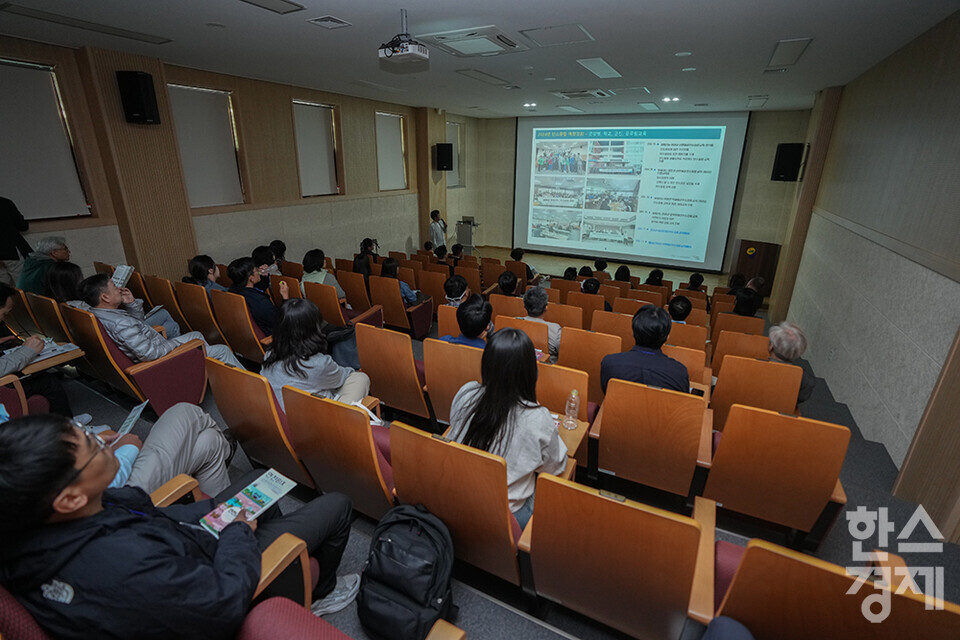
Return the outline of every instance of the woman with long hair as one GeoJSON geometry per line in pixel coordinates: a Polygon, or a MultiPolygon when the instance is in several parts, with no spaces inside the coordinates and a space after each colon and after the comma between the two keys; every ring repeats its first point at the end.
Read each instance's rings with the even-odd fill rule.
{"type": "Polygon", "coordinates": [[[646,279],[644,284],[656,286],[663,286],[663,278],[664,274],[661,269],[654,269],[653,268],[646,279]]]}
{"type": "Polygon", "coordinates": [[[222,291],[227,291],[228,289],[216,281],[220,276],[219,268],[210,256],[201,254],[196,256],[189,261],[188,265],[189,277],[186,277],[182,280],[187,283],[200,285],[204,287],[208,294],[213,290],[222,291]]]}
{"type": "Polygon", "coordinates": [[[363,399],[368,393],[370,381],[366,374],[338,364],[330,354],[330,346],[322,328],[323,318],[315,304],[308,300],[299,298],[290,298],[278,310],[273,332],[273,340],[270,350],[266,353],[261,373],[270,382],[279,403],[283,407],[282,387],[287,385],[349,404],[363,399]]]}
{"type": "Polygon", "coordinates": [[[508,328],[497,331],[489,338],[482,357],[481,368],[482,384],[471,380],[460,389],[452,402],[450,439],[504,457],[507,469],[509,505],[521,528],[525,527],[533,511],[536,472],[559,474],[566,468],[567,448],[560,438],[557,425],[549,410],[537,404],[536,395],[537,369],[535,350],[529,337],[519,330],[508,328]]]}

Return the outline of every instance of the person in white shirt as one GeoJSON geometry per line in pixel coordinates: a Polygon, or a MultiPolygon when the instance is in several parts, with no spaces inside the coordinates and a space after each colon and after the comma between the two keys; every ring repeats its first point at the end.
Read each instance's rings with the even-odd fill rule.
{"type": "Polygon", "coordinates": [[[439,210],[433,210],[430,215],[432,221],[429,228],[431,241],[435,247],[444,246],[446,245],[446,238],[447,224],[440,216],[439,210]]]}
{"type": "Polygon", "coordinates": [[[567,448],[559,436],[557,424],[548,409],[539,405],[536,398],[537,364],[533,344],[523,331],[507,328],[495,332],[488,341],[481,360],[482,384],[475,381],[468,382],[458,391],[451,405],[451,426],[449,437],[453,440],[503,457],[506,463],[509,507],[522,529],[533,514],[536,473],[560,474],[566,468],[567,448]]]}

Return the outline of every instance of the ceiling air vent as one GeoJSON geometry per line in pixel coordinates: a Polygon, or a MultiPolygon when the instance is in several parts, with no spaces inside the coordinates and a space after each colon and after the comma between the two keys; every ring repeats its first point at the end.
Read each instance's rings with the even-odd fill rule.
{"type": "Polygon", "coordinates": [[[566,99],[593,98],[608,98],[614,96],[614,92],[608,90],[594,89],[583,89],[579,90],[568,90],[553,92],[551,93],[558,97],[566,99]]]}
{"type": "Polygon", "coordinates": [[[515,38],[509,36],[499,28],[492,25],[488,26],[415,35],[416,40],[433,48],[437,48],[458,57],[491,56],[518,51],[529,50],[528,46],[524,45],[515,38]]]}

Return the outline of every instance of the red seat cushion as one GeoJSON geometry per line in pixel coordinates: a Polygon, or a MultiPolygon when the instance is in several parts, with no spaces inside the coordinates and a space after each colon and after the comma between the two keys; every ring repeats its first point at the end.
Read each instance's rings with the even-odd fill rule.
{"type": "Polygon", "coordinates": [[[598,403],[588,401],[587,406],[588,415],[587,416],[588,423],[592,426],[600,407],[598,403]]]}
{"type": "Polygon", "coordinates": [[[426,385],[425,376],[425,371],[424,362],[421,360],[415,360],[414,361],[416,372],[421,388],[426,385]]]}
{"type": "Polygon", "coordinates": [[[50,412],[50,403],[46,397],[39,395],[33,395],[28,397],[27,401],[28,407],[28,412],[30,415],[45,414],[50,412]]]}
{"type": "Polygon", "coordinates": [[[738,568],[741,559],[745,552],[746,548],[730,542],[720,540],[715,543],[715,611],[718,610],[738,568]]]}
{"type": "Polygon", "coordinates": [[[249,612],[235,640],[273,640],[279,638],[290,640],[308,639],[313,640],[350,640],[348,636],[326,621],[312,614],[309,610],[286,598],[276,597],[261,602],[249,612]]]}
{"type": "Polygon", "coordinates": [[[0,637],[21,640],[49,640],[49,637],[36,622],[25,608],[4,588],[0,586],[0,637]]]}
{"type": "Polygon", "coordinates": [[[379,467],[388,491],[392,494],[395,485],[393,478],[390,454],[390,437],[388,428],[380,425],[371,425],[372,433],[378,460],[379,467]]]}
{"type": "Polygon", "coordinates": [[[715,456],[717,450],[719,446],[722,436],[722,432],[718,431],[713,431],[712,436],[712,456],[715,456]]]}

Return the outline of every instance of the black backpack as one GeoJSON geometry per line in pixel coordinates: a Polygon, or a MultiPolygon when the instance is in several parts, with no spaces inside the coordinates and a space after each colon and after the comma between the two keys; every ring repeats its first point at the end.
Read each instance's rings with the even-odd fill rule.
{"type": "Polygon", "coordinates": [[[450,584],[454,558],[453,543],[446,526],[423,506],[402,505],[391,509],[380,521],[372,537],[368,559],[362,574],[358,599],[358,617],[365,628],[388,640],[423,640],[438,618],[453,619],[458,611],[453,602],[450,584]]]}

